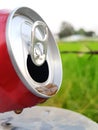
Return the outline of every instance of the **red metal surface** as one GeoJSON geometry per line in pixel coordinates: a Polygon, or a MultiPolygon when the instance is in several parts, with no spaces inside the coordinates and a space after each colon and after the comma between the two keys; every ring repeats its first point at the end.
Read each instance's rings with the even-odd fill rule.
{"type": "Polygon", "coordinates": [[[5,31],[6,33],[6,24],[9,13],[9,11],[3,10],[1,10],[0,13],[0,112],[4,112],[13,110],[22,109],[24,108],[33,106],[44,101],[45,99],[38,97],[34,95],[26,88],[17,75],[12,65],[8,52],[6,44],[5,31]]]}

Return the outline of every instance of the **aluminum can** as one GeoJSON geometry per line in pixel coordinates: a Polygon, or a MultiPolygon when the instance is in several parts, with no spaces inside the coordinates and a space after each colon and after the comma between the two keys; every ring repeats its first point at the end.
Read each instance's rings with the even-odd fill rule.
{"type": "Polygon", "coordinates": [[[62,66],[59,51],[56,44],[52,34],[49,28],[45,22],[36,12],[31,9],[27,7],[20,7],[18,8],[17,8],[12,11],[4,10],[0,10],[0,112],[5,112],[13,110],[21,110],[24,108],[31,107],[38,104],[43,102],[57,93],[61,85],[62,77],[62,66]]]}

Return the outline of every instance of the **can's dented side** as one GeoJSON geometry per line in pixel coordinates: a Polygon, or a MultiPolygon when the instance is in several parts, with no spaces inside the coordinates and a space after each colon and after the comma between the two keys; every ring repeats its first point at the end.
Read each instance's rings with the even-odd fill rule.
{"type": "Polygon", "coordinates": [[[17,75],[14,69],[9,56],[7,47],[6,42],[6,25],[7,19],[9,15],[9,12],[5,11],[0,11],[0,112],[4,112],[13,110],[22,109],[26,107],[30,107],[39,103],[43,102],[45,99],[38,97],[34,95],[26,88],[17,75]]]}

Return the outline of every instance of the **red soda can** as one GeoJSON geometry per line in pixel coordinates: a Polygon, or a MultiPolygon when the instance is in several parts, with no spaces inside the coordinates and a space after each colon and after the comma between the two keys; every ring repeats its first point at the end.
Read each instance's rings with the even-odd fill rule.
{"type": "Polygon", "coordinates": [[[0,10],[0,112],[5,112],[13,110],[15,111],[17,110],[21,110],[24,108],[31,107],[37,104],[41,103],[45,101],[49,98],[57,93],[60,87],[62,79],[62,67],[60,55],[56,44],[52,34],[47,25],[44,21],[36,12],[31,9],[27,7],[21,7],[12,11],[0,10]]]}

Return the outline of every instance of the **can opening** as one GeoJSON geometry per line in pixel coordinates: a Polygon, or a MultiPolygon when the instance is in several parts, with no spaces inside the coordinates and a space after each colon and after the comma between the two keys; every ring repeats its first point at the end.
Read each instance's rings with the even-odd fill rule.
{"type": "Polygon", "coordinates": [[[33,63],[30,55],[28,55],[27,62],[27,68],[29,73],[33,80],[35,80],[37,82],[41,83],[45,82],[48,78],[49,74],[49,71],[47,61],[46,61],[40,66],[38,66],[33,63]]]}

